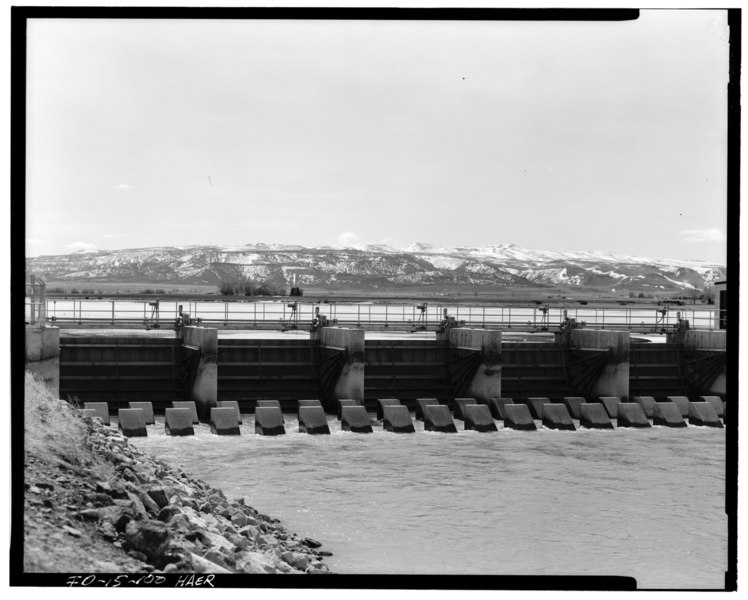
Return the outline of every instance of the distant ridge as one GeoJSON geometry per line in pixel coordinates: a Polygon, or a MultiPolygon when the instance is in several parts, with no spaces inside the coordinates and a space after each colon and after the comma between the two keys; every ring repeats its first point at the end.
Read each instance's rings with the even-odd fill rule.
{"type": "Polygon", "coordinates": [[[82,280],[105,282],[140,281],[213,285],[246,277],[290,285],[295,274],[298,285],[363,288],[384,286],[445,285],[559,287],[583,289],[612,289],[642,292],[689,292],[701,289],[727,277],[725,266],[698,261],[688,261],[619,255],[597,251],[559,252],[523,248],[512,244],[500,244],[483,247],[440,247],[419,242],[400,249],[383,244],[369,245],[360,248],[308,247],[270,243],[252,243],[241,246],[203,246],[157,247],[117,250],[87,250],[64,255],[27,258],[27,269],[51,281],[82,280]]]}

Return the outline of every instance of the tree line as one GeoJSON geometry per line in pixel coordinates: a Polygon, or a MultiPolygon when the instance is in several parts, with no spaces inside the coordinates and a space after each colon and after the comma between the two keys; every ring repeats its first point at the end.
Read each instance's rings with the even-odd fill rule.
{"type": "MultiPolygon", "coordinates": [[[[249,278],[243,278],[231,281],[223,281],[219,287],[220,294],[224,296],[287,296],[286,288],[284,284],[278,284],[270,280],[256,281],[249,278]]],[[[303,290],[299,287],[292,287],[288,295],[293,296],[303,296],[303,290]]]]}

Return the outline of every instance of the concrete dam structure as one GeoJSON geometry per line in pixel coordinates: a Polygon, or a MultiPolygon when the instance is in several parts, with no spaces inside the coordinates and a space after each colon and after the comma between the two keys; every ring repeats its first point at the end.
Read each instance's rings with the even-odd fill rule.
{"type": "MultiPolygon", "coordinates": [[[[465,420],[465,405],[484,404],[494,419],[503,419],[507,405],[526,405],[530,417],[564,429],[570,424],[562,408],[577,420],[585,403],[603,404],[607,414],[615,408],[610,399],[626,404],[636,403],[652,419],[652,403],[672,403],[684,398],[688,419],[691,404],[708,397],[719,399],[722,415],[726,408],[726,331],[679,331],[669,336],[667,343],[637,343],[627,332],[576,329],[557,334],[553,343],[503,341],[501,331],[454,327],[437,334],[435,339],[366,339],[363,329],[322,326],[308,336],[286,339],[220,338],[214,328],[185,326],[172,337],[98,334],[67,336],[50,326],[32,334],[32,352],[48,382],[63,398],[86,402],[105,402],[111,415],[137,406],[130,403],[149,402],[158,416],[179,407],[178,402],[192,402],[199,422],[214,423],[214,427],[231,429],[232,425],[217,425],[211,411],[229,401],[238,415],[255,413],[261,402],[272,400],[280,413],[298,414],[300,403],[314,398],[326,415],[341,416],[341,401],[365,407],[368,413],[381,413],[387,407],[379,401],[390,398],[414,413],[423,415],[425,398],[448,407],[455,418],[465,420]],[[544,402],[560,406],[543,411],[544,402]]],[[[471,428],[489,427],[485,411],[471,409],[471,428]]],[[[346,422],[349,427],[360,427],[360,415],[349,413],[346,422]]],[[[585,410],[588,422],[596,422],[595,411],[585,410]]],[[[638,423],[638,409],[629,409],[628,415],[638,423]]],[[[525,419],[512,407],[512,418],[525,419]]]]}

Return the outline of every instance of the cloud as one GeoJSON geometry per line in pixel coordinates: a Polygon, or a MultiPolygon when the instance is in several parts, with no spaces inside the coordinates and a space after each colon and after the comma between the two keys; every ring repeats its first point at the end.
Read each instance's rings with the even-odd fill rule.
{"type": "Polygon", "coordinates": [[[96,244],[77,241],[72,243],[65,246],[74,250],[92,250],[96,249],[96,244]]]}
{"type": "Polygon", "coordinates": [[[338,241],[337,245],[341,247],[354,247],[359,238],[355,233],[351,232],[343,232],[338,237],[338,241]]]}
{"type": "Polygon", "coordinates": [[[118,189],[123,190],[131,189],[132,186],[129,185],[125,183],[120,183],[117,187],[118,189]]]}
{"type": "Polygon", "coordinates": [[[680,241],[687,243],[718,242],[722,242],[726,241],[726,235],[720,228],[711,228],[702,230],[694,229],[681,231],[680,235],[686,236],[680,241]]]}

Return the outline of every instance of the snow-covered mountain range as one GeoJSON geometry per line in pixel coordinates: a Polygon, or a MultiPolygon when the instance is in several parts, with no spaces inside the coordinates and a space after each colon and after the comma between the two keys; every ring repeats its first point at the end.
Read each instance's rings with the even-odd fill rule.
{"type": "Polygon", "coordinates": [[[294,280],[302,286],[366,288],[387,286],[442,285],[545,286],[584,289],[613,289],[643,292],[688,292],[701,289],[727,276],[725,266],[701,262],[617,255],[595,251],[573,252],[556,252],[523,248],[508,243],[484,247],[440,247],[420,242],[401,249],[379,244],[359,248],[307,247],[292,245],[256,243],[233,247],[209,246],[160,247],[103,251],[88,251],[56,256],[43,256],[27,259],[27,270],[43,277],[48,281],[69,281],[181,283],[214,285],[243,278],[274,281],[289,286],[294,280]]]}

